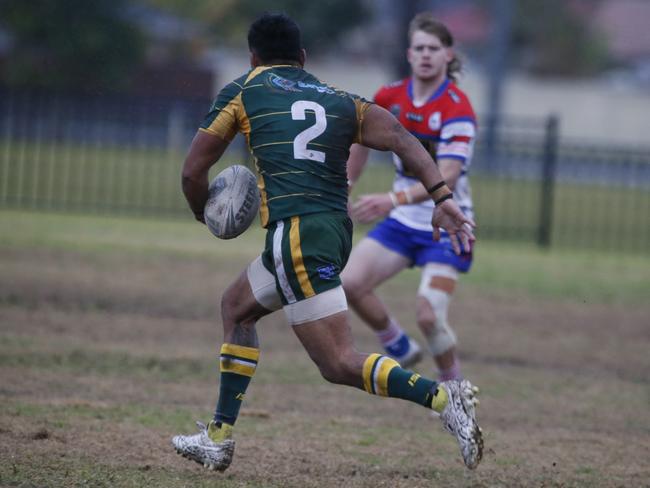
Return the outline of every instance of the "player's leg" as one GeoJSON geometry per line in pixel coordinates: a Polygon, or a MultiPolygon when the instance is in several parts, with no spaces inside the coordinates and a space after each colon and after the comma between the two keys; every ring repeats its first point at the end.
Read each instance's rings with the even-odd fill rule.
{"type": "Polygon", "coordinates": [[[221,310],[224,333],[224,342],[221,347],[220,358],[220,390],[214,417],[207,426],[199,423],[200,430],[198,434],[187,436],[183,435],[174,437],[171,441],[179,453],[212,469],[224,470],[230,465],[234,452],[235,443],[232,437],[232,431],[248,386],[256,369],[259,356],[259,346],[255,324],[262,317],[281,307],[280,298],[275,288],[275,278],[263,265],[259,256],[228,288],[222,297],[221,310]]]}
{"type": "Polygon", "coordinates": [[[436,242],[432,241],[429,233],[425,232],[414,233],[413,240],[418,246],[414,254],[414,263],[422,268],[421,282],[418,290],[417,303],[417,312],[418,324],[427,340],[430,351],[439,370],[439,376],[441,380],[461,378],[460,367],[456,350],[456,336],[448,321],[448,309],[460,273],[469,271],[473,259],[472,250],[463,250],[459,256],[455,254],[447,234],[443,233],[440,240],[436,242]]]}
{"type": "Polygon", "coordinates": [[[221,301],[221,314],[225,341],[221,347],[220,364],[221,377],[219,398],[213,422],[218,426],[222,424],[231,427],[235,424],[241,403],[254,372],[259,358],[259,344],[256,329],[256,322],[264,316],[281,308],[282,303],[275,287],[275,278],[263,265],[260,257],[257,257],[225,292],[221,301]]]}
{"type": "Polygon", "coordinates": [[[405,256],[386,248],[374,239],[365,237],[353,248],[346,266],[341,274],[342,283],[349,303],[355,311],[373,330],[378,331],[385,329],[388,325],[389,319],[389,314],[386,306],[374,292],[375,288],[388,279],[409,266],[410,262],[405,256]]]}
{"type": "Polygon", "coordinates": [[[467,466],[473,468],[478,464],[482,450],[481,434],[474,416],[474,390],[469,382],[438,383],[403,368],[392,358],[378,354],[365,355],[354,348],[348,320],[346,297],[338,274],[345,265],[351,243],[351,230],[348,217],[323,215],[319,216],[294,217],[269,231],[274,233],[272,252],[279,288],[283,296],[284,310],[290,325],[325,379],[331,382],[361,388],[371,394],[404,399],[439,412],[444,424],[458,439],[467,466]]]}
{"type": "Polygon", "coordinates": [[[397,235],[393,235],[389,227],[379,224],[371,233],[372,237],[363,238],[353,249],[348,262],[341,276],[348,302],[361,319],[373,329],[388,354],[406,367],[413,365],[421,358],[421,350],[417,342],[408,336],[395,317],[391,316],[388,309],[375,292],[376,287],[410,265],[412,261],[405,255],[408,251],[405,247],[399,252],[386,246],[379,239],[389,239],[396,242],[404,242],[397,235]]]}
{"type": "Polygon", "coordinates": [[[480,429],[475,418],[475,394],[477,390],[467,381],[452,381],[439,383],[403,368],[392,358],[378,354],[363,354],[355,349],[345,311],[336,312],[326,316],[313,319],[315,309],[324,313],[342,307],[345,301],[344,293],[334,293],[326,292],[284,308],[288,318],[294,321],[294,331],[325,379],[329,382],[356,387],[374,395],[403,399],[423,406],[439,413],[445,428],[458,440],[465,464],[472,469],[476,468],[482,456],[483,443],[480,429]],[[306,310],[311,310],[308,321],[304,321],[306,310]]]}
{"type": "Polygon", "coordinates": [[[416,301],[417,322],[426,339],[431,353],[437,366],[440,380],[461,379],[460,365],[456,350],[457,338],[448,320],[448,311],[450,302],[457,283],[458,273],[455,268],[447,264],[433,263],[428,263],[423,267],[421,280],[416,301]]]}

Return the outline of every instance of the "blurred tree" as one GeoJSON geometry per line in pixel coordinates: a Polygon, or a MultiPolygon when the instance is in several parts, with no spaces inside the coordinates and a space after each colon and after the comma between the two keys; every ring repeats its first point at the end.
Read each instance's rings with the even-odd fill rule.
{"type": "Polygon", "coordinates": [[[36,86],[56,88],[72,88],[83,91],[114,91],[128,81],[128,76],[141,60],[144,53],[144,39],[139,31],[124,15],[125,0],[32,0],[28,2],[21,0],[0,0],[0,22],[11,35],[13,46],[8,55],[2,75],[2,81],[13,86],[36,86]]]}
{"type": "MultiPolygon", "coordinates": [[[[579,15],[577,10],[571,8],[571,3],[564,0],[519,0],[515,2],[516,8],[513,30],[513,39],[518,57],[518,64],[535,74],[545,76],[549,75],[560,76],[580,76],[596,74],[608,66],[609,58],[605,39],[591,29],[584,17],[579,15]]],[[[592,7],[601,0],[592,0],[592,7]]]]}
{"type": "Polygon", "coordinates": [[[367,15],[361,0],[324,0],[309,2],[302,0],[278,0],[273,3],[271,9],[267,0],[194,0],[190,2],[183,0],[145,0],[151,5],[169,10],[206,23],[213,36],[212,42],[245,45],[248,25],[264,11],[284,12],[293,18],[301,27],[303,35],[303,44],[307,50],[316,52],[328,49],[347,31],[363,23],[367,15]]]}

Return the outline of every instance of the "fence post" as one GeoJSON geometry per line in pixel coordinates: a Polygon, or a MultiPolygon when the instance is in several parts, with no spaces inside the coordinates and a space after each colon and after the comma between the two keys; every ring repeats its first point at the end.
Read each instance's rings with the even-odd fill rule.
{"type": "Polygon", "coordinates": [[[540,202],[540,214],[538,236],[538,246],[546,248],[551,246],[554,197],[559,137],[559,121],[557,115],[550,115],[546,121],[542,167],[542,176],[540,202]]]}
{"type": "Polygon", "coordinates": [[[168,151],[181,151],[184,145],[184,122],[185,116],[184,109],[180,103],[175,103],[171,108],[168,115],[167,132],[167,147],[168,151]]]}

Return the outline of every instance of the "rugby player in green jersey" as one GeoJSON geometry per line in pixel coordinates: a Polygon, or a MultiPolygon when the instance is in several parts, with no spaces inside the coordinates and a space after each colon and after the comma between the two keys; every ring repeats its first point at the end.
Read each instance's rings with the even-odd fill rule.
{"type": "Polygon", "coordinates": [[[218,161],[237,132],[244,133],[255,162],[261,199],[261,222],[268,231],[264,250],[225,291],[221,304],[224,338],[220,359],[220,389],[214,418],[195,435],[176,435],[171,442],[180,454],[209,468],[223,471],[230,465],[234,452],[233,426],[259,358],[259,346],[255,324],[262,317],[282,308],[292,329],[327,381],[362,389],[371,394],[406,399],[439,413],[445,428],[457,438],[465,464],[472,469],[481,461],[483,442],[475,417],[476,389],[466,380],[439,383],[404,369],[393,359],[379,354],[365,354],[355,350],[348,321],[346,299],[339,276],[348,259],[352,242],[352,225],[347,213],[348,188],[345,168],[352,142],[398,154],[404,165],[427,188],[437,206],[432,218],[433,229],[444,228],[449,234],[457,254],[473,240],[473,222],[461,212],[427,151],[388,111],[361,98],[329,86],[304,70],[305,52],[300,45],[300,30],[296,23],[284,14],[264,14],[251,25],[248,34],[251,70],[222,89],[191,144],[183,169],[183,191],[198,221],[203,221],[203,210],[208,194],[208,170],[218,161]]]}

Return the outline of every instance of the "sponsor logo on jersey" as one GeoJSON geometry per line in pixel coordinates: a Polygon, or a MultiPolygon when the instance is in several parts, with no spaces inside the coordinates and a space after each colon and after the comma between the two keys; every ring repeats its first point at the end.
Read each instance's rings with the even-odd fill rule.
{"type": "Polygon", "coordinates": [[[316,90],[320,93],[335,94],[335,91],[327,86],[310,83],[306,83],[302,81],[295,81],[284,78],[273,73],[269,74],[269,80],[272,85],[285,91],[300,92],[304,89],[316,90]]]}
{"type": "Polygon", "coordinates": [[[279,76],[275,74],[271,73],[268,78],[270,83],[277,88],[279,88],[285,91],[299,92],[303,90],[296,88],[296,82],[279,76]]]}
{"type": "Polygon", "coordinates": [[[430,115],[429,119],[428,120],[428,127],[433,131],[439,130],[441,127],[441,113],[438,111],[430,115]]]}
{"type": "Polygon", "coordinates": [[[459,95],[454,91],[450,89],[449,88],[448,92],[450,96],[455,103],[460,103],[461,100],[459,95]]]}
{"type": "Polygon", "coordinates": [[[318,273],[320,278],[326,280],[330,280],[335,279],[338,274],[339,269],[336,265],[332,264],[321,266],[317,268],[318,273]]]}
{"type": "Polygon", "coordinates": [[[301,81],[300,81],[296,84],[301,88],[310,89],[314,89],[320,93],[335,94],[336,92],[332,89],[326,86],[322,85],[318,85],[309,83],[305,83],[301,81]]]}
{"type": "Polygon", "coordinates": [[[401,106],[398,104],[391,104],[389,110],[395,117],[399,117],[399,115],[401,111],[401,106]]]}
{"type": "Polygon", "coordinates": [[[406,114],[406,118],[409,120],[417,122],[422,122],[423,120],[423,116],[420,114],[413,113],[411,112],[407,112],[406,114]]]}

